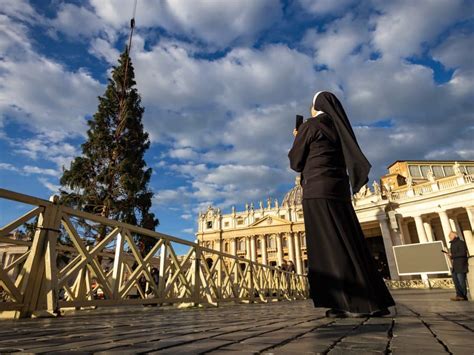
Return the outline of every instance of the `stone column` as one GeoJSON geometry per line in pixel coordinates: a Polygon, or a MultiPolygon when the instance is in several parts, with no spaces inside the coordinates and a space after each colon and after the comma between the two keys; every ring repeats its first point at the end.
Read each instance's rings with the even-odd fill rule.
{"type": "Polygon", "coordinates": [[[292,261],[295,263],[294,243],[293,237],[293,233],[287,233],[286,237],[287,237],[288,256],[288,259],[292,261]]]}
{"type": "Polygon", "coordinates": [[[447,213],[446,211],[442,210],[438,212],[438,216],[439,215],[442,227],[445,240],[445,246],[449,248],[449,233],[452,231],[447,213]]]}
{"type": "Polygon", "coordinates": [[[214,245],[214,250],[221,252],[222,250],[222,240],[218,239],[216,239],[214,245]]]}
{"type": "Polygon", "coordinates": [[[464,239],[467,245],[468,249],[470,255],[474,255],[474,235],[470,223],[466,223],[468,224],[466,226],[462,228],[463,236],[464,234],[464,239]]]}
{"type": "Polygon", "coordinates": [[[256,237],[257,236],[253,235],[250,237],[250,241],[251,247],[250,245],[251,255],[251,260],[254,262],[258,261],[257,260],[256,243],[256,237]]]}
{"type": "Polygon", "coordinates": [[[467,213],[470,224],[470,227],[471,231],[474,231],[474,206],[470,206],[465,208],[467,213]]]}
{"type": "Polygon", "coordinates": [[[424,227],[428,242],[432,242],[434,241],[434,237],[432,228],[431,224],[429,220],[423,222],[424,227]]]}
{"type": "Polygon", "coordinates": [[[267,253],[267,235],[262,235],[261,242],[261,248],[262,260],[262,264],[266,265],[268,264],[267,253]]]}
{"type": "Polygon", "coordinates": [[[403,221],[403,218],[400,225],[402,235],[403,237],[403,244],[411,244],[411,238],[409,230],[408,225],[407,223],[403,221]]]}
{"type": "Polygon", "coordinates": [[[295,262],[296,267],[296,271],[298,274],[302,274],[303,272],[302,262],[301,253],[301,248],[300,237],[299,233],[295,232],[294,234],[293,232],[294,242],[295,252],[296,264],[295,262]]]}
{"type": "Polygon", "coordinates": [[[231,251],[230,253],[235,256],[237,256],[237,238],[232,238],[231,243],[231,251]]]}
{"type": "MultiPolygon", "coordinates": [[[[419,237],[419,241],[420,243],[424,243],[428,242],[428,240],[424,227],[423,221],[421,216],[414,216],[418,237],[419,237]]],[[[428,276],[426,273],[422,274],[421,273],[421,278],[426,284],[428,281],[428,276]]]]}
{"type": "Polygon", "coordinates": [[[279,234],[274,235],[276,236],[277,252],[278,265],[280,266],[282,265],[283,257],[283,252],[282,243],[281,234],[277,233],[279,234]]]}
{"type": "Polygon", "coordinates": [[[416,227],[419,240],[420,243],[424,243],[428,242],[428,239],[424,228],[423,221],[421,216],[414,216],[416,227]]]}
{"type": "Polygon", "coordinates": [[[398,217],[397,220],[397,225],[398,227],[395,231],[392,227],[390,223],[387,224],[389,224],[390,232],[391,230],[393,244],[394,246],[401,245],[405,244],[402,232],[402,228],[400,223],[398,221],[398,217]]]}
{"type": "Polygon", "coordinates": [[[251,252],[250,241],[250,237],[245,237],[246,257],[246,259],[250,259],[251,257],[251,252]]]}
{"type": "Polygon", "coordinates": [[[393,251],[393,245],[391,237],[390,229],[386,219],[379,219],[379,224],[382,234],[383,241],[386,255],[390,273],[391,280],[398,280],[399,278],[396,266],[395,259],[393,251]]]}
{"type": "MultiPolygon", "coordinates": [[[[468,250],[471,256],[474,255],[474,240],[473,236],[474,228],[474,206],[469,206],[465,208],[467,213],[470,225],[469,228],[470,228],[469,233],[465,233],[468,250]]],[[[474,258],[468,258],[469,268],[470,271],[467,275],[467,279],[469,286],[469,292],[472,301],[474,298],[474,258]]]]}
{"type": "Polygon", "coordinates": [[[464,239],[464,237],[462,229],[457,218],[458,217],[451,217],[450,219],[449,217],[450,223],[450,224],[452,228],[461,239],[464,239]]]}

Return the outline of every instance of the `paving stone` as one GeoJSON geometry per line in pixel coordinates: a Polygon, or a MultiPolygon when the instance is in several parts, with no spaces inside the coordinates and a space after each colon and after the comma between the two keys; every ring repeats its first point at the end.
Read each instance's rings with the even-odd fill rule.
{"type": "MultiPolygon", "coordinates": [[[[418,348],[417,347],[416,352],[417,353],[425,353],[431,355],[441,355],[441,354],[445,355],[448,353],[445,351],[432,349],[418,348]]],[[[414,353],[414,349],[392,349],[392,354],[403,355],[413,355],[414,353]]]]}
{"type": "Polygon", "coordinates": [[[449,349],[453,354],[460,355],[473,355],[474,353],[473,347],[461,346],[450,346],[449,349]]]}
{"type": "MultiPolygon", "coordinates": [[[[344,341],[346,342],[341,342],[337,344],[334,348],[334,350],[357,350],[361,352],[367,351],[371,351],[378,352],[376,351],[384,352],[387,347],[387,342],[383,343],[376,343],[368,342],[362,343],[358,342],[354,342],[344,341]]],[[[328,352],[331,354],[332,352],[333,351],[328,352]]]]}
{"type": "Polygon", "coordinates": [[[215,348],[224,346],[230,344],[230,342],[221,340],[207,339],[205,341],[201,341],[195,342],[191,344],[181,346],[178,348],[173,348],[161,350],[154,352],[149,352],[149,354],[171,354],[169,355],[178,354],[193,354],[205,352],[215,349],[215,348]]]}
{"type": "Polygon", "coordinates": [[[363,319],[329,319],[324,317],[324,309],[314,309],[310,301],[276,302],[264,304],[251,304],[223,305],[219,308],[177,309],[170,307],[138,307],[108,308],[84,311],[75,311],[57,319],[0,320],[0,353],[45,351],[56,353],[74,351],[86,353],[126,353],[149,352],[181,354],[209,353],[214,354],[252,354],[262,352],[266,354],[316,354],[330,350],[330,354],[368,354],[383,353],[388,345],[393,354],[412,354],[420,353],[437,354],[450,352],[454,354],[474,354],[474,302],[449,302],[450,292],[435,290],[394,291],[397,306],[390,317],[363,319]]]}

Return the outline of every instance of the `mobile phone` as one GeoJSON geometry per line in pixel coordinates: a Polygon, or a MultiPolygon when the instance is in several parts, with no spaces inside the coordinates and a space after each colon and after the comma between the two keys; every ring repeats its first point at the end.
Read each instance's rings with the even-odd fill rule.
{"type": "Polygon", "coordinates": [[[303,122],[303,116],[301,115],[296,115],[296,121],[295,128],[298,132],[298,130],[300,126],[303,122]]]}

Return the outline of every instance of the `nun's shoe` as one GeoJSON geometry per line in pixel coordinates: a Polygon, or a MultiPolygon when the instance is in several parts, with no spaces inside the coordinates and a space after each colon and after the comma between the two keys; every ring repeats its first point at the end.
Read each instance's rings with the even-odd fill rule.
{"type": "Polygon", "coordinates": [[[345,318],[349,317],[347,315],[348,312],[342,310],[334,309],[330,309],[326,311],[326,317],[329,318],[345,318]]]}
{"type": "Polygon", "coordinates": [[[346,314],[346,318],[366,318],[370,317],[370,314],[366,313],[352,312],[345,312],[346,314]]]}
{"type": "Polygon", "coordinates": [[[463,297],[457,296],[452,298],[451,297],[451,301],[463,301],[464,299],[463,297]]]}
{"type": "Polygon", "coordinates": [[[371,317],[381,317],[385,316],[390,315],[391,312],[386,308],[384,309],[378,310],[371,313],[370,316],[371,317]]]}

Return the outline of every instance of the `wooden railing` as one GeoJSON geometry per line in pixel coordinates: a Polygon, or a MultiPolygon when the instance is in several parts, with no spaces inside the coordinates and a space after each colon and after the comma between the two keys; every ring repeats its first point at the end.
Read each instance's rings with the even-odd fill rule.
{"type": "Polygon", "coordinates": [[[6,190],[0,188],[0,200],[31,205],[32,209],[18,218],[0,228],[0,254],[10,246],[22,246],[22,252],[9,260],[8,265],[0,265],[0,285],[2,289],[0,312],[3,317],[23,317],[58,314],[63,308],[71,307],[108,306],[121,306],[141,304],[169,305],[174,304],[198,305],[203,304],[217,305],[223,302],[266,302],[272,300],[289,300],[306,298],[308,294],[307,276],[288,272],[239,257],[209,249],[188,241],[80,211],[61,205],[56,197],[48,201],[6,190]],[[153,241],[151,249],[146,252],[139,245],[140,237],[153,241]],[[210,267],[203,258],[203,252],[213,254],[214,263],[210,267]],[[97,243],[94,237],[98,230],[106,231],[105,236],[97,243]],[[176,250],[177,245],[188,252],[180,258],[176,250]],[[26,240],[12,238],[16,230],[18,234],[26,236],[26,240]]]}

